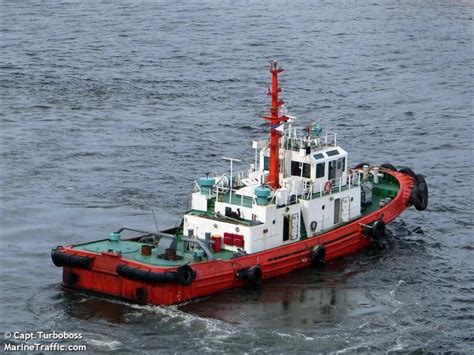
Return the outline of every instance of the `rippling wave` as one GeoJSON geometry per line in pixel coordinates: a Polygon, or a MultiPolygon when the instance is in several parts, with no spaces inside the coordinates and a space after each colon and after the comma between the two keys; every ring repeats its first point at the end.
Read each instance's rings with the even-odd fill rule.
{"type": "Polygon", "coordinates": [[[0,236],[0,329],[5,330],[81,331],[91,352],[173,353],[220,352],[270,353],[473,352],[474,261],[472,242],[472,147],[472,3],[465,1],[402,1],[321,2],[276,0],[256,3],[224,1],[187,2],[149,1],[94,2],[46,1],[2,1],[0,87],[2,102],[0,134],[1,223],[0,236]],[[173,226],[187,206],[193,180],[206,173],[228,169],[221,156],[242,157],[246,165],[252,162],[251,140],[265,136],[268,126],[258,117],[267,111],[268,59],[278,59],[287,71],[282,75],[283,96],[290,114],[297,116],[299,124],[318,121],[327,129],[338,132],[338,142],[350,152],[350,166],[363,161],[409,166],[426,176],[430,190],[430,206],[423,214],[410,209],[390,226],[390,237],[382,248],[372,249],[327,266],[323,271],[301,270],[265,283],[261,290],[244,289],[218,294],[177,307],[156,307],[135,305],[94,295],[64,291],[59,284],[61,276],[48,257],[51,246],[101,238],[123,224],[155,229],[151,208],[157,213],[159,227],[173,226]]]}

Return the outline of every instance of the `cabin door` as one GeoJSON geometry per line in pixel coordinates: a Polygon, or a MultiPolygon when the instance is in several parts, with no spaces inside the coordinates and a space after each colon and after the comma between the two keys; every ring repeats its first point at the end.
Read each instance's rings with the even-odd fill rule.
{"type": "Polygon", "coordinates": [[[344,222],[348,222],[350,218],[350,197],[343,197],[341,203],[341,221],[344,222]]]}
{"type": "Polygon", "coordinates": [[[299,224],[299,214],[297,213],[295,213],[291,215],[291,229],[290,237],[293,241],[294,240],[298,238],[299,224]]]}
{"type": "Polygon", "coordinates": [[[342,199],[338,198],[334,200],[334,224],[338,224],[340,222],[341,208],[341,200],[342,199]]]}
{"type": "Polygon", "coordinates": [[[289,240],[290,236],[290,227],[291,229],[290,222],[290,215],[284,215],[283,218],[283,240],[284,242],[289,240]]]}
{"type": "Polygon", "coordinates": [[[283,218],[283,241],[288,241],[289,239],[294,240],[298,238],[298,230],[299,225],[298,221],[299,219],[299,215],[300,214],[297,213],[290,215],[284,215],[283,218]]]}

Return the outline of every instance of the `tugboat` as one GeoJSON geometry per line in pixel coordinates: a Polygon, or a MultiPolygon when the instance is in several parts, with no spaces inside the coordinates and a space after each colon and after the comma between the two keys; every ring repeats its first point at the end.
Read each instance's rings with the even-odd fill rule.
{"type": "Polygon", "coordinates": [[[255,159],[247,171],[234,172],[233,165],[236,159],[226,158],[230,163],[230,172],[222,175],[201,177],[195,184],[191,209],[185,213],[179,226],[171,229],[152,231],[123,227],[112,233],[106,239],[53,248],[51,253],[53,264],[63,268],[63,285],[69,288],[91,291],[141,303],[164,305],[180,303],[229,289],[261,284],[263,280],[276,277],[304,267],[320,267],[328,261],[353,253],[379,241],[385,234],[386,224],[392,221],[403,211],[412,205],[418,210],[424,210],[428,203],[428,188],[424,177],[408,168],[398,170],[391,164],[376,166],[363,163],[349,169],[348,164],[348,153],[338,145],[335,132],[324,132],[319,124],[307,126],[301,136],[294,127],[295,117],[287,115],[281,99],[278,77],[283,71],[275,62],[270,62],[272,84],[268,91],[272,103],[269,115],[262,117],[269,122],[270,130],[269,140],[254,141],[255,159]]]}

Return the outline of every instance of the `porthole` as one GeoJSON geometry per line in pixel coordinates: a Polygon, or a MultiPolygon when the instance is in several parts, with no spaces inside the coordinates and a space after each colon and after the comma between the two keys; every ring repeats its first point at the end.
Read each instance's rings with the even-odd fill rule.
{"type": "Polygon", "coordinates": [[[322,210],[324,210],[325,209],[325,205],[322,205],[322,210]]]}
{"type": "Polygon", "coordinates": [[[351,197],[351,201],[350,199],[351,202],[354,201],[354,197],[351,197]]]}

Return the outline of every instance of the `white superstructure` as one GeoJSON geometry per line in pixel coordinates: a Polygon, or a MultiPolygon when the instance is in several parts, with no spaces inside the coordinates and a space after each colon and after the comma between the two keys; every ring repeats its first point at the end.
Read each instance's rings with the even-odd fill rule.
{"type": "Polygon", "coordinates": [[[184,216],[184,234],[194,238],[204,239],[213,236],[222,241],[222,248],[234,252],[250,254],[308,238],[360,217],[361,213],[361,178],[358,173],[351,174],[348,168],[348,153],[337,144],[336,134],[328,133],[321,135],[322,130],[317,124],[315,128],[308,127],[303,136],[299,136],[292,127],[295,118],[291,117],[289,121],[282,124],[279,152],[280,164],[280,188],[274,189],[267,185],[268,173],[269,141],[252,142],[255,153],[255,161],[247,171],[204,178],[200,179],[192,196],[192,210],[184,216]]]}

